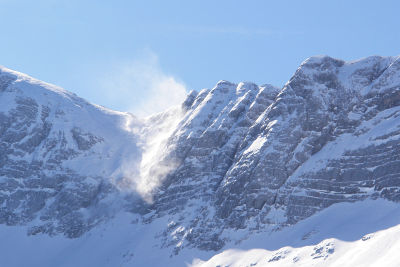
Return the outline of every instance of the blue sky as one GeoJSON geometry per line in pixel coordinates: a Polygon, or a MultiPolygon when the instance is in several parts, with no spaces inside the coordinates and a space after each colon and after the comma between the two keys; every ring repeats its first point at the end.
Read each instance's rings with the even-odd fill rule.
{"type": "Polygon", "coordinates": [[[0,64],[61,86],[95,103],[119,110],[145,114],[158,111],[168,105],[180,102],[185,90],[211,88],[217,81],[222,79],[234,82],[251,81],[259,84],[268,83],[281,86],[289,79],[301,62],[309,56],[323,54],[348,60],[374,55],[400,55],[400,23],[398,16],[400,1],[322,0],[284,1],[232,1],[219,0],[166,1],[36,0],[0,0],[1,33],[0,52],[0,64]]]}

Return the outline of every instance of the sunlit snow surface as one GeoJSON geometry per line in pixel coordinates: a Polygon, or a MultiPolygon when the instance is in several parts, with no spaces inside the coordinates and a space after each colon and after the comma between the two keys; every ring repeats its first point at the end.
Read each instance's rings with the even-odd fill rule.
{"type": "Polygon", "coordinates": [[[140,219],[131,214],[120,214],[108,222],[94,229],[77,239],[68,239],[59,235],[51,237],[47,235],[40,234],[33,236],[27,236],[25,227],[0,226],[0,252],[1,266],[39,266],[80,267],[95,266],[99,267],[114,266],[169,266],[177,267],[182,266],[203,267],[228,266],[232,267],[257,266],[393,266],[400,266],[398,254],[400,247],[400,207],[395,203],[383,200],[369,200],[361,202],[336,204],[297,224],[272,233],[255,235],[238,245],[229,244],[227,249],[214,256],[212,252],[207,252],[191,249],[185,250],[177,256],[170,257],[170,249],[159,249],[156,235],[168,222],[162,219],[147,225],[140,223],[140,219]]]}
{"type": "Polygon", "coordinates": [[[256,266],[350,266],[400,266],[399,250],[400,246],[400,208],[397,204],[383,200],[368,200],[361,202],[336,204],[313,216],[295,225],[273,233],[254,236],[242,243],[239,250],[233,247],[224,251],[205,261],[198,259],[194,259],[192,267],[205,267],[226,266],[233,267],[256,266]]]}

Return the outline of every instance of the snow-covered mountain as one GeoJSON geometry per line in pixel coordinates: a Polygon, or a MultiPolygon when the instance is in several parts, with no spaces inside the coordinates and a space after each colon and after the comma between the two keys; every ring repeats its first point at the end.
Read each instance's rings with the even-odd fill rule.
{"type": "Polygon", "coordinates": [[[322,56],[305,60],[283,88],[266,85],[221,81],[211,90],[191,91],[182,105],[144,119],[91,104],[67,91],[5,68],[0,69],[0,224],[0,235],[4,241],[0,251],[7,266],[184,266],[189,263],[198,266],[298,266],[322,265],[342,266],[345,258],[354,265],[379,264],[395,266],[400,264],[393,253],[400,244],[394,237],[399,235],[400,209],[400,57],[374,57],[348,62],[322,56]],[[387,246],[385,253],[376,251],[379,246],[387,246]],[[364,261],[365,254],[379,259],[364,261]],[[35,245],[33,250],[21,243],[35,245]],[[237,248],[247,251],[227,250],[237,248]],[[28,255],[19,259],[21,253],[28,255]]]}

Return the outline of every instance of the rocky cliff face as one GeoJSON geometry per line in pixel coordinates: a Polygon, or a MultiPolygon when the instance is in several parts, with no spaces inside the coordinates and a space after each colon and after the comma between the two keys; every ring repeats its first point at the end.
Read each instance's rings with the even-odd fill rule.
{"type": "Polygon", "coordinates": [[[400,57],[371,57],[350,63],[328,57],[311,57],[304,62],[282,89],[269,85],[258,86],[251,83],[234,84],[221,80],[213,89],[190,93],[178,113],[173,109],[142,121],[126,113],[113,112],[91,104],[65,91],[5,69],[0,73],[0,131],[1,223],[32,225],[30,233],[45,232],[50,234],[63,233],[70,237],[77,237],[121,209],[142,214],[141,223],[152,224],[162,219],[169,222],[158,236],[162,246],[174,248],[175,254],[184,248],[196,247],[205,250],[219,250],[227,243],[240,240],[255,232],[276,230],[295,223],[335,203],[356,201],[368,198],[385,198],[396,202],[400,199],[400,57]],[[123,188],[138,190],[147,184],[145,201],[139,201],[123,188]],[[150,153],[146,150],[154,147],[154,139],[158,148],[150,153]],[[154,132],[164,133],[162,138],[154,132]]]}
{"type": "Polygon", "coordinates": [[[244,236],[255,231],[280,228],[286,225],[293,224],[335,203],[381,197],[399,201],[400,165],[399,156],[400,110],[400,58],[371,57],[355,62],[346,62],[328,57],[314,57],[305,61],[282,89],[245,83],[238,85],[220,81],[211,91],[202,91],[195,95],[191,94],[183,105],[187,113],[169,141],[174,147],[166,157],[173,157],[179,161],[179,167],[169,175],[156,199],[154,206],[158,214],[173,213],[173,226],[165,232],[165,237],[175,236],[176,244],[216,250],[231,240],[230,229],[243,229],[244,236]]]}
{"type": "Polygon", "coordinates": [[[122,163],[121,155],[131,156],[133,164],[140,155],[140,148],[136,146],[135,136],[124,130],[122,126],[128,122],[135,123],[131,115],[107,110],[90,104],[74,95],[60,88],[44,83],[22,74],[2,68],[0,74],[0,223],[9,225],[30,224],[29,234],[43,232],[51,235],[61,233],[69,237],[78,237],[104,218],[119,200],[111,195],[119,194],[114,178],[118,176],[118,168],[122,163]]]}

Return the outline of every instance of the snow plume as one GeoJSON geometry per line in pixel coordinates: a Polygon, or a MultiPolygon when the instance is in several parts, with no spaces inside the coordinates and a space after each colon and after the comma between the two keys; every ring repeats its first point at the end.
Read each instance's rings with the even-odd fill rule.
{"type": "Polygon", "coordinates": [[[119,170],[119,172],[122,177],[118,182],[119,188],[132,190],[139,194],[142,199],[149,203],[152,203],[154,194],[155,194],[168,174],[178,166],[178,162],[169,157],[169,152],[174,149],[168,142],[169,138],[173,135],[184,114],[180,106],[175,106],[164,112],[144,118],[140,126],[129,126],[130,122],[126,126],[139,137],[140,141],[138,145],[141,149],[142,153],[139,162],[128,158],[125,159],[119,170]]]}
{"type": "Polygon", "coordinates": [[[173,77],[164,73],[161,69],[156,55],[150,51],[143,52],[142,58],[122,65],[116,69],[115,73],[105,78],[108,93],[112,92],[111,97],[118,101],[128,101],[128,110],[140,118],[133,117],[127,119],[124,128],[138,138],[137,144],[141,151],[140,159],[125,157],[114,177],[121,177],[115,181],[121,190],[132,190],[138,193],[146,202],[152,202],[154,194],[168,174],[176,168],[177,164],[174,160],[167,158],[168,152],[171,148],[167,146],[167,141],[183,116],[181,106],[187,95],[186,87],[173,77]]]}
{"type": "Polygon", "coordinates": [[[101,84],[108,98],[113,102],[117,102],[125,106],[127,110],[140,117],[148,116],[165,110],[175,105],[181,104],[186,97],[187,91],[184,84],[171,75],[167,74],[161,69],[157,55],[153,52],[147,50],[142,53],[141,57],[129,62],[119,63],[117,67],[112,67],[111,71],[103,77],[101,84]]]}

